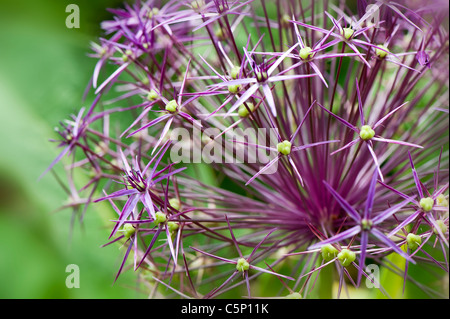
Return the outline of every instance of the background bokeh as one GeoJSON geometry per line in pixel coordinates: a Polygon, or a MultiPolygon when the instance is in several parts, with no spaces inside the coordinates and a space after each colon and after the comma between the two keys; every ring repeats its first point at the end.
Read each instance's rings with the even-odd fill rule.
{"type": "MultiPolygon", "coordinates": [[[[0,0],[0,227],[0,298],[138,298],[147,296],[136,289],[136,278],[132,271],[124,273],[113,286],[114,278],[121,261],[122,253],[118,245],[100,248],[107,240],[109,230],[105,226],[106,219],[101,205],[89,210],[82,226],[76,222],[71,236],[71,210],[58,210],[67,197],[51,173],[40,180],[38,178],[57,154],[56,144],[48,141],[56,136],[52,128],[72,113],[77,113],[82,105],[82,97],[95,64],[94,60],[86,55],[90,50],[89,45],[101,32],[99,25],[101,21],[110,15],[104,8],[121,6],[122,1],[23,1],[6,1],[0,0]],[[66,29],[66,5],[76,3],[80,9],[80,29],[66,29]],[[80,288],[67,289],[66,284],[66,266],[70,264],[77,264],[80,270],[80,288]]],[[[63,178],[62,163],[56,169],[63,178]]]]}
{"type": "MultiPolygon", "coordinates": [[[[148,296],[136,284],[136,277],[133,271],[127,271],[113,284],[114,278],[123,256],[123,251],[116,245],[100,248],[106,242],[110,231],[106,224],[109,215],[106,205],[96,205],[88,210],[83,226],[76,222],[71,232],[71,210],[57,210],[65,203],[67,196],[51,173],[41,179],[37,180],[58,153],[56,145],[47,140],[56,137],[53,129],[59,122],[88,104],[82,104],[82,98],[96,61],[86,55],[90,50],[89,44],[101,35],[100,22],[111,17],[105,8],[122,6],[122,1],[113,0],[103,1],[50,1],[10,1],[0,0],[0,240],[0,298],[142,298],[148,296]],[[80,9],[80,29],[68,29],[65,24],[67,14],[65,10],[69,3],[76,3],[80,9]],[[66,288],[66,267],[71,264],[79,265],[80,272],[80,288],[66,288]]],[[[402,278],[396,276],[383,279],[392,297],[426,298],[421,290],[409,285],[406,294],[402,295],[402,278]]],[[[441,287],[448,292],[448,280],[443,282],[441,275],[435,277],[412,266],[409,271],[425,282],[432,282],[439,291],[441,287]]],[[[373,291],[363,291],[362,295],[353,296],[370,298],[381,297],[373,291]]],[[[64,177],[62,163],[56,166],[57,173],[64,177]]],[[[383,277],[392,276],[383,271],[383,277]]]]}

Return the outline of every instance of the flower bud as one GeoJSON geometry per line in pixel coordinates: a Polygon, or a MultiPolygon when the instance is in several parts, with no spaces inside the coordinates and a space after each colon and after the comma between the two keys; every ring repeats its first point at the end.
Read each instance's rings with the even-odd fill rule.
{"type": "Polygon", "coordinates": [[[277,144],[277,148],[278,152],[284,155],[289,155],[291,151],[291,147],[292,145],[289,141],[285,140],[284,141],[277,144]]]}
{"type": "Polygon", "coordinates": [[[179,198],[171,198],[169,201],[169,205],[175,209],[178,210],[180,210],[181,206],[181,204],[179,200],[177,199],[179,198]]]}
{"type": "Polygon", "coordinates": [[[240,67],[238,66],[233,66],[233,67],[230,72],[230,74],[233,79],[237,79],[240,73],[240,67]]]}
{"type": "Polygon", "coordinates": [[[361,139],[365,140],[365,141],[369,140],[374,137],[375,133],[375,132],[369,125],[365,125],[361,127],[360,131],[360,135],[361,139]]]}
{"type": "Polygon", "coordinates": [[[166,110],[167,111],[171,113],[175,113],[177,110],[178,105],[176,101],[174,100],[172,100],[167,103],[165,108],[166,110]]]}
{"type": "Polygon", "coordinates": [[[228,87],[228,91],[233,94],[237,94],[240,91],[241,85],[237,84],[235,85],[229,85],[228,87]]]}
{"type": "MultiPolygon", "coordinates": [[[[443,235],[444,234],[447,232],[448,228],[448,227],[443,220],[436,220],[436,223],[443,235]]],[[[439,233],[437,229],[435,227],[433,230],[436,235],[440,234],[439,233]]]]}
{"type": "Polygon", "coordinates": [[[434,202],[432,198],[428,197],[424,198],[423,197],[420,201],[420,206],[424,212],[428,212],[432,210],[433,208],[434,202]]]}
{"type": "Polygon", "coordinates": [[[350,28],[343,28],[342,31],[342,35],[345,39],[346,40],[350,40],[354,33],[354,30],[350,28]]]}
{"type": "Polygon", "coordinates": [[[389,50],[383,45],[378,45],[379,48],[375,48],[375,53],[378,57],[382,59],[386,57],[389,53],[389,50]],[[384,49],[386,51],[383,51],[384,49]],[[379,49],[380,47],[381,49],[379,49]],[[383,50],[381,50],[382,48],[383,50]]]}
{"type": "Polygon", "coordinates": [[[249,114],[249,109],[251,113],[252,112],[255,110],[255,106],[251,103],[248,102],[246,103],[247,107],[243,104],[239,106],[238,113],[240,117],[247,117],[249,114]]]}
{"type": "Polygon", "coordinates": [[[237,270],[242,272],[248,270],[250,265],[249,264],[246,259],[242,258],[241,258],[237,260],[236,268],[237,270]]]}
{"type": "Polygon", "coordinates": [[[410,250],[414,251],[421,245],[422,241],[421,237],[418,235],[411,233],[409,233],[406,238],[407,245],[410,250]]]}
{"type": "Polygon", "coordinates": [[[152,89],[149,93],[148,92],[147,99],[150,101],[154,101],[160,98],[159,97],[159,96],[156,91],[152,89]]]}
{"type": "Polygon", "coordinates": [[[322,258],[327,262],[328,262],[335,258],[338,254],[339,253],[337,249],[330,244],[328,244],[323,246],[322,245],[321,250],[322,258]]]}
{"type": "Polygon", "coordinates": [[[128,223],[125,223],[123,227],[123,231],[124,237],[128,239],[129,238],[134,235],[135,231],[135,229],[132,224],[128,223]]]}
{"type": "Polygon", "coordinates": [[[284,299],[302,299],[302,298],[301,294],[297,292],[294,292],[290,294],[285,296],[284,299]]]}
{"type": "Polygon", "coordinates": [[[439,194],[441,195],[437,196],[436,200],[436,204],[443,207],[448,207],[449,205],[448,201],[445,196],[444,194],[439,194]]]}
{"type": "Polygon", "coordinates": [[[305,47],[300,50],[299,55],[302,60],[307,60],[311,59],[314,55],[314,53],[311,53],[312,49],[313,48],[307,47],[305,47]]]}
{"type": "Polygon", "coordinates": [[[159,223],[164,223],[167,219],[164,213],[163,213],[159,211],[155,213],[155,218],[154,223],[157,225],[161,224],[159,223]]]}
{"type": "Polygon", "coordinates": [[[342,250],[337,256],[339,261],[342,266],[347,267],[356,259],[356,255],[353,251],[346,249],[342,249],[342,250]]]}

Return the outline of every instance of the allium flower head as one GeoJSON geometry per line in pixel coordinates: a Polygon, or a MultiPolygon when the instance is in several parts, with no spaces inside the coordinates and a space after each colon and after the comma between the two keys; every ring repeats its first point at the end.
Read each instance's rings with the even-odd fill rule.
{"type": "Polygon", "coordinates": [[[111,18],[103,22],[99,40],[91,44],[91,57],[96,61],[84,99],[93,98],[93,103],[62,123],[57,142],[62,150],[45,173],[70,156],[67,169],[69,202],[63,207],[86,213],[96,209],[96,202],[105,202],[111,210],[109,239],[105,234],[105,246],[123,245],[121,260],[115,280],[131,267],[138,274],[140,289],[148,290],[151,298],[330,298],[370,296],[409,297],[409,286],[417,286],[423,297],[446,298],[448,293],[426,277],[416,275],[430,273],[441,282],[448,273],[448,86],[448,16],[435,5],[404,1],[357,1],[356,7],[345,1],[303,1],[225,0],[161,1],[147,0],[110,10],[111,18]],[[398,277],[403,278],[403,289],[394,287],[398,277]],[[383,275],[375,278],[370,269],[382,270],[383,275]]]}

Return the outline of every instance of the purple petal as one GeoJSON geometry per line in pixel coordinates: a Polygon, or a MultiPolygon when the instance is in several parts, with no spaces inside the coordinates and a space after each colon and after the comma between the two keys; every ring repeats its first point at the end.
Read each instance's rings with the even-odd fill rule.
{"type": "Polygon", "coordinates": [[[325,245],[343,241],[344,240],[348,238],[350,238],[356,235],[361,232],[361,226],[357,225],[343,232],[317,243],[312,245],[313,246],[308,247],[308,250],[312,250],[315,249],[320,248],[325,245]]]}
{"type": "Polygon", "coordinates": [[[420,215],[421,211],[420,209],[408,217],[402,222],[394,229],[388,234],[388,237],[390,237],[394,235],[400,230],[413,221],[416,217],[420,215]]]}
{"type": "Polygon", "coordinates": [[[393,250],[398,254],[402,256],[408,261],[415,264],[415,261],[401,249],[391,240],[385,235],[382,232],[375,228],[372,228],[371,233],[376,237],[382,242],[393,250]]]}
{"type": "Polygon", "coordinates": [[[319,103],[317,102],[318,105],[325,111],[334,117],[340,122],[345,125],[349,128],[353,130],[354,132],[359,133],[359,131],[356,127],[351,124],[333,113],[327,109],[319,103]]]}
{"type": "Polygon", "coordinates": [[[343,198],[325,181],[323,181],[323,182],[326,187],[330,192],[343,209],[347,212],[350,217],[358,223],[360,223],[361,219],[361,217],[355,209],[343,198]]]}
{"type": "Polygon", "coordinates": [[[390,208],[379,214],[375,217],[372,220],[372,221],[374,225],[378,224],[382,222],[394,214],[399,210],[412,201],[413,198],[409,198],[390,208]]]}

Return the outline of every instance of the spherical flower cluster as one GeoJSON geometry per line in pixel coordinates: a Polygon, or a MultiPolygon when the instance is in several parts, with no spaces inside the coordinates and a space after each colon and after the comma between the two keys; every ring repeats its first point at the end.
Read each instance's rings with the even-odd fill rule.
{"type": "Polygon", "coordinates": [[[444,293],[408,274],[408,264],[416,264],[444,276],[448,271],[448,68],[449,37],[446,12],[432,3],[380,1],[358,1],[357,12],[336,1],[195,0],[190,2],[146,0],[111,11],[114,16],[101,24],[104,32],[90,54],[97,60],[90,84],[91,105],[61,125],[59,146],[63,149],[48,170],[64,158],[72,161],[67,165],[72,207],[82,218],[88,207],[95,209],[97,202],[106,202],[112,209],[111,233],[104,246],[119,242],[126,247],[116,278],[129,267],[142,273],[154,296],[193,298],[238,297],[283,297],[294,299],[322,296],[314,282],[327,270],[335,273],[336,284],[328,282],[332,297],[341,297],[350,285],[362,289],[369,279],[388,298],[382,279],[371,276],[367,265],[381,266],[423,290],[429,297],[442,297],[444,293]],[[85,175],[89,182],[79,185],[77,174],[85,175]],[[404,264],[392,261],[399,256],[404,264]],[[261,292],[261,284],[271,288],[261,292]]]}

